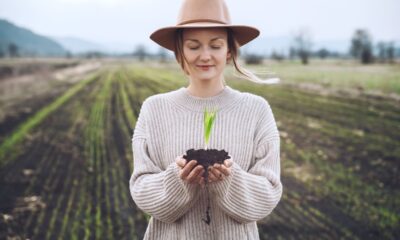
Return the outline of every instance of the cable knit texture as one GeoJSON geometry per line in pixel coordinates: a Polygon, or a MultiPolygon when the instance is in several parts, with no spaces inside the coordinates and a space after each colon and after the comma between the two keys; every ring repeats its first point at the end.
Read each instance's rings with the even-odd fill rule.
{"type": "Polygon", "coordinates": [[[142,105],[135,127],[132,140],[134,168],[129,184],[132,197],[137,206],[151,216],[144,238],[153,240],[175,240],[179,239],[208,240],[212,239],[229,240],[260,239],[256,222],[268,216],[278,203],[282,194],[282,185],[280,179],[280,139],[273,113],[267,100],[251,93],[241,92],[226,85],[222,91],[213,97],[202,98],[191,95],[185,86],[171,92],[157,94],[146,98],[142,105]],[[187,150],[205,148],[203,116],[205,107],[217,107],[218,110],[209,141],[209,148],[227,151],[234,162],[230,176],[219,182],[209,183],[211,211],[211,222],[209,226],[203,220],[207,205],[206,189],[202,189],[198,184],[188,184],[179,178],[179,169],[175,162],[176,158],[185,154],[187,150]]]}

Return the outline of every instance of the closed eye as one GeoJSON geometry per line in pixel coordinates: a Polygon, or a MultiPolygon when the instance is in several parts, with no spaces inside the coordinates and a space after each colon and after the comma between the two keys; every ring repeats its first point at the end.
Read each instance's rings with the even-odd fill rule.
{"type": "MultiPolygon", "coordinates": [[[[211,46],[212,49],[219,49],[222,47],[218,46],[211,46]]],[[[189,49],[194,50],[196,50],[200,48],[198,47],[189,47],[189,49]]]]}

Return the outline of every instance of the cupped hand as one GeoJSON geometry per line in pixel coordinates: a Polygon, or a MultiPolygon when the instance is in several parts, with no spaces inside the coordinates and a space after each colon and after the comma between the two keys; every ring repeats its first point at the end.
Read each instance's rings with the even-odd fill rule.
{"type": "Polygon", "coordinates": [[[205,171],[203,166],[201,165],[197,165],[196,167],[197,161],[195,160],[188,161],[181,156],[176,157],[176,163],[180,169],[179,173],[179,177],[184,181],[191,184],[200,184],[203,188],[204,186],[204,179],[203,175],[205,171]]]}
{"type": "Polygon", "coordinates": [[[209,170],[208,182],[216,182],[224,180],[225,178],[231,174],[231,168],[233,164],[233,163],[232,159],[226,159],[225,161],[224,159],[224,164],[220,164],[216,163],[208,168],[209,170]]]}

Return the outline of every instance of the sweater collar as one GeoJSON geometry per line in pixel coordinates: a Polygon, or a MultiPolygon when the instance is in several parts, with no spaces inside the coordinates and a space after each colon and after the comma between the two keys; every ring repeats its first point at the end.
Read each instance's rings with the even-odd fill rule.
{"type": "Polygon", "coordinates": [[[191,95],[187,88],[188,87],[182,87],[172,92],[172,96],[171,99],[174,103],[191,111],[200,112],[204,112],[205,106],[209,109],[214,108],[221,110],[225,109],[229,106],[233,105],[239,100],[241,95],[239,91],[234,89],[227,85],[225,85],[222,91],[216,95],[209,97],[204,98],[191,95]]]}

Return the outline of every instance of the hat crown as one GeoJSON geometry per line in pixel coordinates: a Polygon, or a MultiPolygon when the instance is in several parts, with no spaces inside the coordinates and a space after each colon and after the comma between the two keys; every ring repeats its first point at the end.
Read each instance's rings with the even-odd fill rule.
{"type": "Polygon", "coordinates": [[[203,28],[220,28],[222,27],[231,29],[235,40],[239,46],[243,46],[257,37],[260,33],[258,29],[252,26],[238,25],[232,25],[228,8],[224,0],[183,0],[178,16],[176,25],[162,28],[157,30],[151,34],[150,38],[161,46],[175,52],[176,42],[176,33],[178,29],[203,28]]]}
{"type": "Polygon", "coordinates": [[[225,1],[221,0],[185,0],[182,5],[177,21],[177,25],[184,25],[189,23],[202,22],[209,22],[225,24],[230,24],[231,22],[229,12],[225,1]]]}

